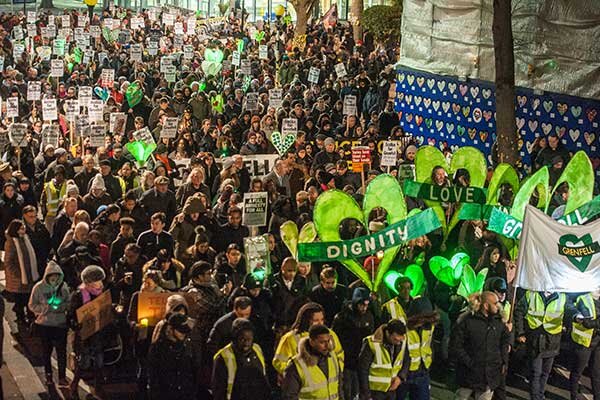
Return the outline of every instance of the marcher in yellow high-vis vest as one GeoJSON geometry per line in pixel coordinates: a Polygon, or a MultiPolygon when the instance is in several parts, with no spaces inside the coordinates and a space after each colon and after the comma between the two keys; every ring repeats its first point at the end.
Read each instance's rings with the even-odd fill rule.
{"type": "MultiPolygon", "coordinates": [[[[292,326],[292,330],[282,336],[276,349],[272,363],[278,374],[283,374],[288,363],[298,352],[300,340],[308,336],[308,331],[311,325],[320,325],[324,324],[324,314],[322,306],[316,303],[308,303],[300,308],[296,320],[292,326]]],[[[337,357],[343,370],[344,352],[338,337],[336,333],[330,330],[330,337],[332,342],[333,350],[337,357]]]]}
{"type": "Polygon", "coordinates": [[[516,342],[526,344],[530,366],[530,396],[532,400],[543,400],[547,380],[551,371],[554,359],[560,350],[560,343],[563,326],[563,317],[567,308],[571,309],[572,305],[568,304],[567,297],[564,293],[527,291],[515,308],[514,317],[514,325],[516,342]]]}
{"type": "Polygon", "coordinates": [[[379,327],[374,334],[365,338],[360,353],[358,366],[360,394],[361,399],[372,399],[376,400],[395,399],[397,389],[406,377],[407,370],[405,362],[406,338],[406,327],[402,321],[394,319],[379,327]]]}
{"type": "Polygon", "coordinates": [[[383,304],[383,320],[386,321],[392,319],[396,319],[406,323],[407,318],[406,316],[405,307],[408,307],[412,299],[410,293],[413,287],[412,281],[407,277],[401,277],[395,281],[395,287],[398,293],[398,296],[383,304]]]}
{"type": "Polygon", "coordinates": [[[598,292],[582,294],[575,299],[575,303],[576,313],[573,318],[571,337],[575,344],[573,351],[573,362],[570,375],[570,379],[571,399],[575,399],[580,398],[579,391],[579,381],[585,369],[589,365],[589,370],[591,375],[593,396],[594,400],[600,400],[600,321],[598,318],[600,311],[600,291],[596,291],[598,292]]]}
{"type": "Polygon", "coordinates": [[[45,224],[47,229],[51,233],[58,210],[61,202],[64,198],[66,193],[65,170],[64,166],[60,165],[56,165],[54,172],[54,178],[44,184],[44,186],[40,201],[45,224]]]}
{"type": "Polygon", "coordinates": [[[412,300],[407,310],[407,332],[406,336],[408,359],[408,371],[407,378],[397,390],[397,394],[396,399],[402,400],[410,396],[410,400],[426,400],[430,398],[430,384],[429,369],[432,363],[433,358],[432,345],[433,334],[435,325],[439,320],[439,314],[435,312],[431,303],[426,297],[420,297],[412,300]]]}
{"type": "Polygon", "coordinates": [[[300,340],[298,353],[288,364],[285,370],[282,385],[282,392],[286,398],[290,398],[302,400],[337,400],[340,396],[341,390],[342,368],[335,352],[331,351],[331,337],[330,330],[323,325],[312,325],[309,331],[309,337],[300,340]]]}
{"type": "Polygon", "coordinates": [[[227,400],[245,398],[241,393],[251,393],[253,400],[267,400],[271,398],[271,392],[266,374],[266,366],[262,350],[259,345],[254,343],[253,327],[247,319],[237,318],[232,325],[232,342],[218,351],[214,357],[212,384],[214,400],[227,400]]]}

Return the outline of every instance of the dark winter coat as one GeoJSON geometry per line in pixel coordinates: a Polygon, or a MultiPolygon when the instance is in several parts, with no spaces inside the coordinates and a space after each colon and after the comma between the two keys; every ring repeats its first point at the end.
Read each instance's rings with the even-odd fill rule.
{"type": "Polygon", "coordinates": [[[150,389],[150,398],[154,400],[173,399],[196,399],[196,377],[197,375],[195,367],[196,363],[192,346],[191,340],[188,338],[183,341],[174,342],[164,335],[159,340],[151,345],[148,357],[148,374],[150,389]]]}

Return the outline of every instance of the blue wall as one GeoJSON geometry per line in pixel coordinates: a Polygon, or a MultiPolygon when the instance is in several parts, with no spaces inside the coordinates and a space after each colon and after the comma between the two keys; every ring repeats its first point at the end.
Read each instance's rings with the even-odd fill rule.
{"type": "MultiPolygon", "coordinates": [[[[470,80],[463,82],[454,77],[437,75],[413,70],[401,68],[397,70],[395,107],[400,117],[400,124],[406,132],[411,133],[421,144],[430,144],[442,149],[446,144],[451,147],[472,146],[479,148],[489,158],[492,145],[496,138],[495,117],[495,89],[492,83],[484,81],[470,80]]],[[[600,102],[576,97],[547,92],[538,95],[531,89],[517,88],[516,122],[520,134],[519,149],[524,169],[528,170],[532,161],[530,156],[535,138],[539,136],[546,136],[551,132],[558,133],[566,147],[573,152],[584,150],[591,158],[598,176],[600,176],[600,102]]]]}

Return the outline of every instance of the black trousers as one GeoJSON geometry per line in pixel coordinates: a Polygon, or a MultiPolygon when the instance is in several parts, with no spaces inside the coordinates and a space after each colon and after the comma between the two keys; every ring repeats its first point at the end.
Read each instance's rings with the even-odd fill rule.
{"type": "Polygon", "coordinates": [[[44,368],[47,376],[52,374],[51,358],[53,350],[56,349],[59,379],[66,378],[66,358],[67,336],[68,329],[66,328],[39,325],[36,328],[42,343],[43,348],[44,368]]]}
{"type": "Polygon", "coordinates": [[[573,353],[573,362],[571,370],[570,378],[571,400],[576,400],[579,392],[579,381],[585,369],[588,365],[590,366],[589,370],[591,375],[592,389],[593,395],[595,400],[600,400],[600,341],[596,337],[591,346],[588,348],[576,344],[573,353]]]}

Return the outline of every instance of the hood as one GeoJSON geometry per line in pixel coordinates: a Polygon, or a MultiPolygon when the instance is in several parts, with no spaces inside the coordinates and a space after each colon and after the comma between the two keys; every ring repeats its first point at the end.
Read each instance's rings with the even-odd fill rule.
{"type": "Polygon", "coordinates": [[[174,309],[181,305],[183,305],[186,309],[186,311],[189,310],[188,304],[186,300],[183,296],[178,294],[175,294],[168,297],[165,309],[166,310],[166,314],[168,314],[172,313],[174,309]]]}
{"type": "Polygon", "coordinates": [[[192,196],[187,199],[183,208],[183,212],[185,215],[189,215],[193,213],[202,213],[206,212],[206,210],[203,204],[201,199],[198,197],[192,196]]]}
{"type": "Polygon", "coordinates": [[[55,262],[51,260],[48,263],[44,273],[43,279],[47,284],[47,277],[52,274],[59,274],[60,278],[57,286],[61,284],[62,283],[64,278],[64,274],[60,266],[55,262]]]}
{"type": "Polygon", "coordinates": [[[382,324],[377,328],[373,334],[373,340],[374,342],[383,343],[384,337],[384,329],[386,325],[387,324],[382,324]]]}
{"type": "MultiPolygon", "coordinates": [[[[298,346],[299,351],[299,355],[305,362],[309,366],[313,366],[317,365],[318,361],[318,356],[310,352],[309,345],[309,337],[305,337],[300,340],[298,346]]],[[[334,349],[334,343],[332,338],[329,343],[329,349],[331,353],[334,349]]]]}

